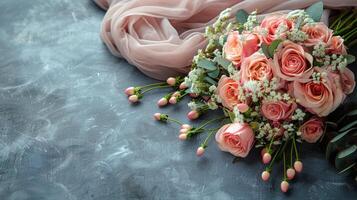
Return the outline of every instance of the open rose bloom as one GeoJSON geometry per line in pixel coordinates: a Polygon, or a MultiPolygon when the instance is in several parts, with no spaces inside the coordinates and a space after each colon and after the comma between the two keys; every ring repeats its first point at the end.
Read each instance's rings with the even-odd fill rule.
{"type": "MultiPolygon", "coordinates": [[[[222,13],[212,27],[207,27],[205,34],[209,42],[206,48],[198,51],[198,54],[194,57],[191,71],[182,81],[185,86],[184,90],[179,89],[180,94],[188,94],[194,98],[189,104],[192,113],[196,113],[197,117],[211,110],[219,109],[223,111],[220,127],[216,127],[215,139],[220,150],[227,152],[237,157],[247,157],[253,148],[262,148],[262,161],[267,165],[263,180],[267,179],[275,161],[274,157],[279,154],[292,167],[292,161],[296,162],[295,170],[301,173],[302,165],[298,155],[298,148],[302,142],[317,143],[323,135],[325,128],[325,118],[342,104],[348,95],[354,91],[355,85],[355,77],[352,71],[346,67],[350,64],[348,52],[342,37],[337,35],[322,22],[315,22],[304,10],[296,10],[284,15],[268,15],[259,21],[254,12],[241,22],[230,23],[228,15],[229,10],[222,13]]],[[[188,139],[204,131],[205,123],[201,128],[181,129],[180,138],[188,139]]],[[[201,156],[207,146],[209,135],[197,152],[201,156]]],[[[290,181],[295,171],[291,167],[288,172],[290,181]]],[[[287,178],[284,177],[284,191],[286,191],[287,178]]]]}

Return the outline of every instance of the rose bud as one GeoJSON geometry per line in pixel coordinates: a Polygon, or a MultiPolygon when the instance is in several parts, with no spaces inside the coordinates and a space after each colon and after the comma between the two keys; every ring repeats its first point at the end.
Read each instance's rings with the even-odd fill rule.
{"type": "Polygon", "coordinates": [[[169,103],[172,104],[176,104],[177,102],[177,98],[173,96],[169,99],[169,103]]]}
{"type": "Polygon", "coordinates": [[[183,129],[191,129],[192,128],[191,125],[187,124],[184,124],[180,127],[183,129]]]}
{"type": "Polygon", "coordinates": [[[294,164],[294,168],[296,172],[300,173],[302,171],[303,167],[303,163],[300,161],[295,161],[294,164]]]}
{"type": "Polygon", "coordinates": [[[175,85],[176,81],[176,79],[172,77],[169,77],[166,82],[167,82],[168,85],[173,86],[175,85]]]}
{"type": "Polygon", "coordinates": [[[268,152],[266,148],[263,148],[261,151],[261,156],[263,159],[264,154],[268,152]]]}
{"type": "Polygon", "coordinates": [[[161,119],[161,113],[155,113],[154,115],[154,119],[158,121],[162,120],[161,119]]]}
{"type": "Polygon", "coordinates": [[[197,119],[199,117],[199,113],[195,110],[190,111],[187,115],[188,119],[193,120],[197,119]]]}
{"type": "Polygon", "coordinates": [[[270,177],[270,173],[267,171],[263,171],[262,175],[261,176],[263,181],[268,181],[270,177]]]}
{"type": "Polygon", "coordinates": [[[204,154],[205,150],[205,148],[201,147],[199,147],[196,152],[197,157],[198,156],[202,156],[204,154]]]}
{"type": "Polygon", "coordinates": [[[295,170],[292,168],[287,169],[287,173],[286,171],[287,177],[290,181],[291,180],[295,177],[295,170]]]}
{"type": "Polygon", "coordinates": [[[238,104],[236,105],[238,109],[241,113],[244,113],[248,111],[249,110],[249,106],[247,104],[243,103],[242,104],[238,104]]]}
{"type": "Polygon", "coordinates": [[[181,128],[179,132],[181,133],[179,134],[187,134],[189,130],[190,129],[183,128],[182,129],[181,128]]]}
{"type": "Polygon", "coordinates": [[[271,160],[271,154],[270,153],[266,153],[263,155],[263,159],[262,159],[264,164],[268,164],[271,160]]]}
{"type": "Polygon", "coordinates": [[[189,95],[190,97],[195,98],[199,96],[198,94],[194,93],[190,93],[189,95]]]}
{"type": "Polygon", "coordinates": [[[189,87],[183,82],[179,85],[179,89],[182,90],[186,89],[189,87]]]}
{"type": "Polygon", "coordinates": [[[128,96],[130,96],[134,94],[135,92],[135,88],[133,87],[129,87],[125,89],[125,94],[128,96]]]}
{"type": "Polygon", "coordinates": [[[281,191],[285,193],[286,192],[287,192],[289,187],[289,183],[286,181],[282,181],[281,184],[281,191]]]}
{"type": "Polygon", "coordinates": [[[180,134],[179,137],[179,139],[183,141],[187,139],[187,134],[180,134]]]}
{"type": "Polygon", "coordinates": [[[177,91],[173,93],[172,96],[175,97],[179,97],[181,95],[179,91],[177,91]]]}
{"type": "Polygon", "coordinates": [[[128,98],[131,103],[135,103],[138,102],[139,99],[137,95],[130,95],[132,96],[128,96],[130,97],[128,98]]]}
{"type": "Polygon", "coordinates": [[[160,107],[164,106],[168,104],[168,100],[165,98],[161,98],[157,103],[158,106],[160,107]]]}

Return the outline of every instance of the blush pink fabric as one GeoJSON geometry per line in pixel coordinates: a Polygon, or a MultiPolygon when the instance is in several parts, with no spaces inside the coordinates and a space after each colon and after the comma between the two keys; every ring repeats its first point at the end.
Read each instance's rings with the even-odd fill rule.
{"type": "MultiPolygon", "coordinates": [[[[262,14],[278,11],[285,12],[288,10],[305,8],[318,0],[225,0],[94,0],[100,7],[108,10],[103,20],[101,34],[102,39],[112,53],[116,56],[125,58],[129,63],[134,65],[144,73],[153,78],[163,80],[170,76],[174,76],[187,73],[190,69],[190,64],[198,49],[202,48],[206,45],[206,40],[203,34],[205,27],[213,23],[217,15],[223,10],[232,6],[232,18],[237,10],[243,9],[249,12],[256,10],[262,14]]],[[[328,8],[335,8],[357,6],[357,0],[325,0],[324,5],[328,8]]],[[[327,21],[328,11],[325,11],[323,16],[325,23],[327,21]]]]}

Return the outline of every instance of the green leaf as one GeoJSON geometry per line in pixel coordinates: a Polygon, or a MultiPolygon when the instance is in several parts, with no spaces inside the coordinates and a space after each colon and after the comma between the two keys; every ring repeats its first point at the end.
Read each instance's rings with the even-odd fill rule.
{"type": "Polygon", "coordinates": [[[274,40],[269,46],[268,50],[270,57],[273,57],[276,49],[278,46],[282,41],[281,39],[276,39],[278,40],[274,40]]]}
{"type": "Polygon", "coordinates": [[[339,152],[335,160],[335,166],[338,170],[342,170],[349,166],[349,165],[357,160],[357,146],[355,145],[353,145],[349,147],[348,148],[343,150],[344,151],[339,152]]]}
{"type": "Polygon", "coordinates": [[[233,112],[229,111],[228,110],[228,114],[230,119],[233,124],[235,117],[235,116],[233,112]]]}
{"type": "Polygon", "coordinates": [[[320,1],[318,2],[317,2],[313,4],[305,10],[308,15],[316,22],[319,22],[321,18],[323,11],[323,3],[324,2],[320,1]]]}
{"type": "Polygon", "coordinates": [[[219,39],[219,44],[222,46],[224,46],[225,42],[226,43],[228,35],[221,35],[219,39]]]}
{"type": "Polygon", "coordinates": [[[232,62],[226,59],[221,56],[217,56],[216,58],[215,56],[215,62],[216,62],[225,69],[228,69],[228,67],[231,63],[232,62]]]}
{"type": "Polygon", "coordinates": [[[208,73],[208,76],[212,78],[217,78],[219,76],[220,72],[220,71],[218,67],[217,69],[208,73]]]}
{"type": "Polygon", "coordinates": [[[263,43],[262,45],[261,43],[261,47],[263,52],[267,58],[271,58],[271,56],[270,56],[268,48],[269,48],[268,45],[267,45],[263,43]]]}
{"type": "Polygon", "coordinates": [[[218,68],[216,67],[214,62],[205,58],[200,58],[199,60],[198,58],[197,65],[197,66],[208,70],[211,71],[215,70],[218,68]]]}
{"type": "Polygon", "coordinates": [[[330,141],[327,145],[326,152],[326,158],[329,159],[330,159],[331,156],[334,155],[339,147],[340,146],[341,146],[346,142],[346,138],[348,138],[344,136],[346,136],[352,131],[357,129],[357,128],[354,128],[347,130],[341,133],[336,136],[331,140],[330,141]]]}
{"type": "Polygon", "coordinates": [[[349,174],[352,168],[357,165],[356,161],[355,163],[354,163],[350,165],[341,171],[337,173],[339,174],[349,174]]]}
{"type": "Polygon", "coordinates": [[[242,24],[247,22],[247,21],[249,14],[244,10],[238,10],[236,14],[236,20],[240,23],[242,24]]]}
{"type": "Polygon", "coordinates": [[[203,79],[205,79],[205,81],[213,85],[217,85],[217,82],[211,78],[207,76],[203,79]]]}
{"type": "Polygon", "coordinates": [[[352,121],[352,122],[346,125],[339,130],[339,132],[343,132],[355,126],[356,124],[357,126],[357,119],[356,121],[352,121]]]}
{"type": "Polygon", "coordinates": [[[355,62],[355,56],[348,54],[350,55],[346,55],[345,57],[347,61],[347,64],[351,64],[351,63],[355,62]]]}

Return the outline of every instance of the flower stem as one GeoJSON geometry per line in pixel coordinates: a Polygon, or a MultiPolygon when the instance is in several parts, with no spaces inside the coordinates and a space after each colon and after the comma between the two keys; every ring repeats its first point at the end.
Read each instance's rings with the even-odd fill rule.
{"type": "Polygon", "coordinates": [[[293,153],[294,147],[293,149],[294,145],[292,143],[291,145],[290,158],[290,166],[293,166],[293,153]]]}
{"type": "Polygon", "coordinates": [[[210,120],[209,120],[203,124],[199,127],[196,129],[199,130],[203,128],[209,124],[215,121],[227,118],[226,116],[218,118],[217,118],[210,120]]]}
{"type": "Polygon", "coordinates": [[[299,160],[298,153],[296,145],[295,137],[293,137],[293,143],[295,151],[296,156],[295,154],[296,157],[296,160],[299,160]]]}
{"type": "Polygon", "coordinates": [[[283,159],[284,173],[284,180],[286,180],[286,161],[285,150],[283,153],[283,159]]]}
{"type": "Polygon", "coordinates": [[[165,82],[158,82],[160,83],[155,83],[142,86],[138,86],[138,88],[145,88],[153,86],[164,85],[168,84],[165,82]]]}
{"type": "Polygon", "coordinates": [[[182,125],[183,123],[175,119],[168,117],[167,120],[173,122],[178,123],[176,124],[182,125]]]}
{"type": "Polygon", "coordinates": [[[161,86],[156,86],[145,90],[140,93],[143,94],[154,89],[163,88],[172,87],[168,85],[163,85],[161,86]]]}
{"type": "Polygon", "coordinates": [[[207,145],[209,140],[215,131],[216,130],[220,129],[219,128],[215,128],[215,129],[210,131],[210,132],[204,141],[201,146],[204,148],[205,148],[209,145],[207,145]]]}

